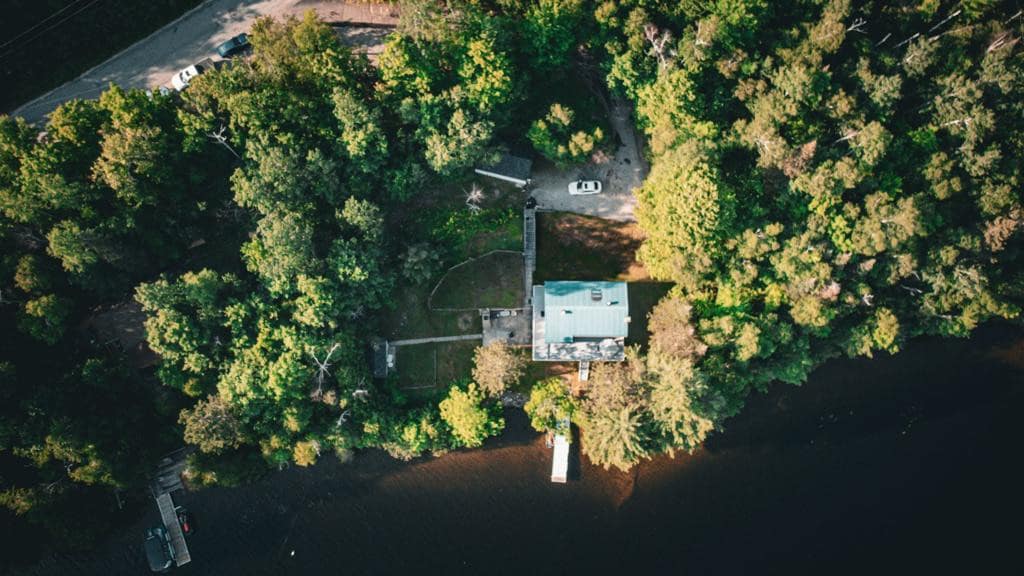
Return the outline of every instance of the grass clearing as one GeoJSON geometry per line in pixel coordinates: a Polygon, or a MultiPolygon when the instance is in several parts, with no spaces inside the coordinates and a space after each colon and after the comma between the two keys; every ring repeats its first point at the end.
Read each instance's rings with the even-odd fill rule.
{"type": "Polygon", "coordinates": [[[438,399],[444,396],[451,384],[470,375],[473,363],[473,354],[479,343],[470,341],[464,342],[452,342],[432,343],[398,347],[396,357],[396,381],[398,386],[406,395],[424,400],[438,399]]]}
{"type": "Polygon", "coordinates": [[[523,286],[523,256],[519,253],[495,252],[449,271],[438,286],[432,300],[432,307],[436,310],[440,308],[460,309],[473,308],[509,308],[520,307],[524,301],[523,286]]]}
{"type": "MultiPolygon", "coordinates": [[[[413,242],[430,241],[446,258],[445,269],[466,259],[479,256],[496,249],[522,251],[522,217],[513,215],[521,207],[525,197],[524,192],[509,185],[479,180],[465,183],[444,191],[433,190],[410,202],[408,209],[393,212],[402,216],[390,222],[388,228],[413,242]],[[485,191],[481,213],[471,214],[466,208],[464,191],[475,184],[485,191]]],[[[391,340],[479,333],[483,330],[476,309],[459,312],[430,310],[427,300],[430,292],[441,278],[440,274],[430,282],[416,285],[399,283],[393,295],[392,308],[382,315],[382,336],[391,340]]],[[[461,285],[453,284],[453,294],[442,297],[459,301],[458,308],[473,308],[477,304],[461,304],[468,301],[496,307],[510,300],[511,279],[501,279],[493,286],[482,278],[474,283],[484,292],[479,295],[461,285]],[[487,304],[492,298],[496,299],[494,304],[487,304]]],[[[522,283],[522,267],[521,262],[514,278],[517,285],[522,283]]],[[[474,273],[491,275],[489,271],[478,269],[474,273]]]]}
{"type": "Polygon", "coordinates": [[[637,224],[617,222],[599,218],[568,213],[537,213],[537,266],[534,277],[535,282],[541,283],[547,280],[599,280],[636,282],[650,279],[642,264],[636,261],[636,253],[644,237],[637,224]]]}
{"type": "Polygon", "coordinates": [[[385,313],[382,319],[383,336],[390,340],[458,335],[463,334],[481,333],[482,325],[478,312],[474,310],[459,312],[433,311],[428,308],[427,301],[430,286],[419,285],[398,287],[394,293],[393,308],[385,313]]]}

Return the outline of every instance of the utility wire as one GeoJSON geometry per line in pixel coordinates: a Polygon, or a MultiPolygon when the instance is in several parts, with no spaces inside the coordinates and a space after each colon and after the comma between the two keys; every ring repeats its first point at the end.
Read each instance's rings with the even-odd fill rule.
{"type": "Polygon", "coordinates": [[[34,25],[30,27],[14,37],[0,45],[0,49],[4,48],[30,32],[46,23],[46,22],[84,0],[74,0],[62,8],[56,11],[34,25]]]}
{"type": "Polygon", "coordinates": [[[89,3],[67,16],[32,36],[27,40],[23,42],[21,46],[16,46],[11,48],[6,52],[0,55],[0,60],[15,52],[20,48],[24,46],[40,36],[64,23],[101,0],[91,0],[89,3]]]}

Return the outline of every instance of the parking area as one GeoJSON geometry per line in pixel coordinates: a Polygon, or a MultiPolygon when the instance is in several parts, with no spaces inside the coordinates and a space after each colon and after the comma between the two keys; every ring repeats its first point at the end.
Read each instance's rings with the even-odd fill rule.
{"type": "Polygon", "coordinates": [[[312,10],[323,20],[337,29],[342,41],[367,55],[373,62],[381,51],[385,35],[397,24],[398,10],[390,3],[349,3],[332,0],[207,0],[184,15],[73,80],[17,108],[10,114],[23,117],[30,122],[40,121],[61,103],[77,98],[95,98],[112,83],[125,88],[155,88],[169,84],[175,73],[205,58],[214,56],[216,47],[233,36],[250,30],[253,22],[260,17],[284,18],[290,16],[300,17],[308,10],[312,10]]]}
{"type": "Polygon", "coordinates": [[[636,201],[633,191],[641,185],[646,175],[647,167],[641,155],[638,139],[632,124],[629,107],[621,101],[613,101],[609,120],[617,135],[617,148],[613,156],[603,156],[581,167],[561,169],[546,161],[535,162],[532,177],[531,196],[536,199],[538,210],[565,211],[619,221],[635,221],[634,212],[636,201]],[[575,196],[568,193],[568,183],[581,178],[601,180],[604,189],[600,194],[575,196]]]}

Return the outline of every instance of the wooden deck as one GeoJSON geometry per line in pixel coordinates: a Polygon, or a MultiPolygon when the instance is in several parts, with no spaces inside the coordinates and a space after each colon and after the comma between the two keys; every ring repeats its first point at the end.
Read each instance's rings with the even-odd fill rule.
{"type": "Polygon", "coordinates": [[[569,451],[569,444],[565,436],[558,434],[554,439],[551,481],[557,483],[567,483],[569,451]]]}
{"type": "Polygon", "coordinates": [[[175,564],[181,566],[190,562],[190,554],[176,514],[175,507],[171,496],[168,492],[156,497],[156,500],[163,523],[167,531],[173,552],[175,564]]]}
{"type": "Polygon", "coordinates": [[[536,267],[536,210],[532,208],[525,208],[523,212],[524,223],[523,230],[524,250],[523,248],[524,262],[524,307],[528,308],[532,306],[532,300],[533,278],[536,267]]]}

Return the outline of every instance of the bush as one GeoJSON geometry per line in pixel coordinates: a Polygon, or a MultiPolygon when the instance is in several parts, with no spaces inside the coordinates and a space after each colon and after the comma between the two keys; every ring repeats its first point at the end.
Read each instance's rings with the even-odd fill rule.
{"type": "Polygon", "coordinates": [[[441,416],[450,429],[457,445],[469,448],[481,446],[486,438],[498,434],[503,430],[505,422],[501,415],[501,407],[496,405],[485,405],[485,396],[475,383],[470,383],[464,389],[462,385],[456,384],[450,389],[447,397],[439,405],[441,416]]]}
{"type": "Polygon", "coordinates": [[[561,378],[553,377],[536,383],[531,391],[529,400],[524,407],[525,412],[530,418],[531,426],[539,432],[546,432],[553,431],[559,434],[566,434],[568,430],[564,423],[572,418],[575,411],[575,403],[566,384],[561,378]]]}
{"type": "Polygon", "coordinates": [[[551,107],[545,117],[534,121],[528,131],[527,136],[537,151],[561,167],[576,163],[584,163],[605,139],[604,131],[599,127],[581,127],[579,122],[575,120],[576,114],[572,109],[556,102],[551,107]]]}
{"type": "Polygon", "coordinates": [[[526,367],[527,362],[523,355],[503,341],[497,341],[485,346],[477,347],[474,354],[474,367],[472,371],[473,381],[488,395],[492,397],[500,396],[507,388],[518,383],[526,367]]]}

